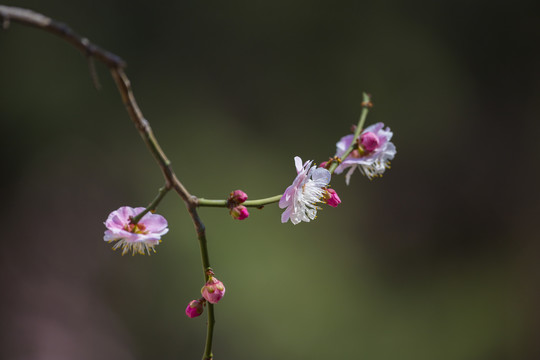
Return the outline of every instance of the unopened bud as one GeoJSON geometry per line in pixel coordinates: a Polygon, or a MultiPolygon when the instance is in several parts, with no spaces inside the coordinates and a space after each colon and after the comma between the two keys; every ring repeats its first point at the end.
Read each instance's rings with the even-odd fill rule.
{"type": "Polygon", "coordinates": [[[202,296],[209,302],[213,304],[219,302],[225,293],[225,288],[223,283],[217,279],[215,277],[211,276],[201,290],[202,296]]]}
{"type": "Polygon", "coordinates": [[[235,204],[235,205],[240,204],[246,201],[248,198],[247,194],[241,190],[234,190],[229,196],[229,202],[235,204]]]}
{"type": "Polygon", "coordinates": [[[328,188],[325,193],[324,196],[325,203],[329,205],[329,206],[336,207],[341,203],[341,201],[338,195],[334,189],[328,188]]]}
{"type": "Polygon", "coordinates": [[[371,152],[376,149],[379,145],[379,138],[372,132],[366,132],[361,135],[360,140],[361,141],[359,141],[364,150],[368,152],[371,152]]]}
{"type": "Polygon", "coordinates": [[[239,220],[243,220],[249,217],[249,213],[246,207],[242,205],[238,205],[240,206],[236,206],[230,210],[230,213],[233,218],[239,220]]]}
{"type": "Polygon", "coordinates": [[[204,307],[204,299],[200,299],[198,300],[192,300],[188,305],[185,311],[186,315],[191,318],[197,317],[201,315],[203,313],[204,307]]]}

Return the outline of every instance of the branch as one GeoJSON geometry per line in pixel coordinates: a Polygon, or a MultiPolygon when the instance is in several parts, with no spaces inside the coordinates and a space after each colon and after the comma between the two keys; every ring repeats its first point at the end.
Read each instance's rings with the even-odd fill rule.
{"type": "Polygon", "coordinates": [[[369,110],[373,105],[371,101],[371,96],[364,92],[363,95],[363,100],[361,105],[362,107],[362,111],[357,125],[354,134],[351,144],[347,150],[342,154],[340,160],[333,159],[331,164],[328,169],[332,175],[341,161],[346,159],[349,154],[353,151],[357,143],[357,139],[358,139],[363,129],[364,124],[368,114],[369,110]]]}
{"type": "MultiPolygon", "coordinates": [[[[169,189],[174,189],[185,203],[194,224],[200,246],[205,280],[208,280],[207,271],[210,267],[205,231],[205,227],[198,215],[196,210],[197,204],[197,198],[191,195],[179,180],[173,170],[170,162],[161,148],[148,122],[144,117],[136,101],[131,87],[131,83],[124,71],[126,64],[120,57],[93,44],[87,39],[77,34],[67,25],[57,22],[41,14],[25,9],[0,5],[0,21],[3,28],[7,29],[12,21],[47,31],[65,40],[84,54],[89,59],[95,58],[103,63],[110,69],[127,111],[136,128],[160,167],[166,183],[165,187],[161,189],[155,201],[159,202],[169,189]]],[[[209,313],[204,359],[211,359],[212,355],[211,349],[212,345],[213,329],[215,323],[213,307],[210,303],[208,307],[209,313]]]]}
{"type": "MultiPolygon", "coordinates": [[[[254,207],[262,209],[265,205],[278,202],[282,198],[282,194],[271,197],[255,200],[248,200],[242,203],[243,206],[250,207],[254,207]]],[[[219,200],[199,198],[197,200],[197,206],[202,207],[228,207],[228,200],[219,200]]]]}
{"type": "Polygon", "coordinates": [[[11,21],[17,22],[44,30],[52,33],[62,38],[79,50],[87,57],[93,57],[104,63],[109,67],[118,67],[123,68],[127,65],[120,57],[101,48],[93,44],[86,38],[84,38],[75,33],[71,28],[64,24],[53,20],[39,13],[26,9],[19,8],[0,5],[0,20],[4,29],[8,28],[11,21]]]}

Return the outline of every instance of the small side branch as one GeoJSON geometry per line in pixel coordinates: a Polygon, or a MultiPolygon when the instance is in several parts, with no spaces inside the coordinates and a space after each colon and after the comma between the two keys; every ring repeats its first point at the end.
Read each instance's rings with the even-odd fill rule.
{"type": "MultiPolygon", "coordinates": [[[[254,200],[248,200],[242,203],[243,206],[261,208],[268,204],[279,202],[282,196],[282,194],[271,197],[254,200]]],[[[202,207],[228,207],[228,200],[219,200],[199,198],[197,200],[197,206],[202,207]]]]}
{"type": "Polygon", "coordinates": [[[345,160],[354,149],[358,139],[363,129],[364,124],[368,114],[369,110],[373,105],[371,101],[371,97],[368,93],[363,93],[362,109],[360,117],[354,133],[353,139],[348,149],[341,155],[341,159],[338,161],[334,160],[328,169],[332,175],[338,166],[341,160],[345,160]]]}

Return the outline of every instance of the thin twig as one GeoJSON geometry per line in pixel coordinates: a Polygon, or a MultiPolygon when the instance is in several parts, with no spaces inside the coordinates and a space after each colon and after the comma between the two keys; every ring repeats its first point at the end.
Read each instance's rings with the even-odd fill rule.
{"type": "Polygon", "coordinates": [[[84,38],[77,34],[68,26],[31,10],[0,5],[0,19],[6,28],[6,22],[9,26],[10,21],[21,23],[25,25],[36,27],[54,34],[62,38],[79,50],[86,56],[91,56],[106,64],[109,67],[125,67],[126,63],[118,56],[103,49],[91,43],[88,39],[84,38]]]}
{"type": "Polygon", "coordinates": [[[364,92],[363,94],[362,109],[360,117],[358,123],[356,127],[352,141],[349,147],[340,157],[339,161],[333,160],[333,161],[328,169],[332,175],[338,166],[341,161],[345,160],[350,153],[354,150],[357,145],[357,141],[363,129],[364,124],[368,114],[369,110],[373,105],[371,102],[371,96],[364,92]]]}
{"type": "MultiPolygon", "coordinates": [[[[272,197],[261,199],[252,200],[248,200],[242,203],[243,206],[250,207],[262,208],[268,204],[279,202],[283,195],[281,194],[272,197]]],[[[229,202],[227,199],[223,200],[206,199],[202,198],[197,198],[197,206],[202,207],[229,207],[229,202]]]]}

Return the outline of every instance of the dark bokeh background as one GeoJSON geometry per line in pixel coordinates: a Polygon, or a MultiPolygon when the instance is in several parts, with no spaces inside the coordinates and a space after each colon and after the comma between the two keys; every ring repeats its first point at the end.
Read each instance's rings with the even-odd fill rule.
{"type": "MultiPolygon", "coordinates": [[[[6,5],[28,7],[68,24],[95,43],[125,58],[138,101],[179,176],[193,194],[219,199],[240,187],[254,199],[281,193],[294,177],[293,156],[321,161],[334,153],[334,144],[358,118],[362,91],[373,93],[375,105],[367,123],[382,121],[392,127],[398,154],[389,173],[373,182],[356,175],[348,188],[337,175],[332,183],[344,201],[338,209],[325,209],[314,223],[295,225],[280,223],[278,206],[268,206],[243,222],[234,222],[223,209],[201,209],[208,231],[212,264],[227,287],[227,296],[216,306],[215,359],[331,359],[498,360],[539,358],[540,307],[539,222],[540,19],[537,1],[293,1],[30,1],[6,1],[6,5]]],[[[0,111],[2,164],[1,359],[196,359],[201,356],[205,334],[204,317],[189,320],[184,314],[186,303],[199,295],[202,279],[197,240],[184,206],[173,193],[164,200],[158,211],[169,219],[170,230],[154,257],[122,257],[102,241],[103,223],[109,212],[123,205],[144,206],[153,198],[164,180],[130,121],[105,66],[97,64],[102,90],[94,90],[84,57],[61,40],[45,32],[15,24],[0,33],[0,111]]]]}

